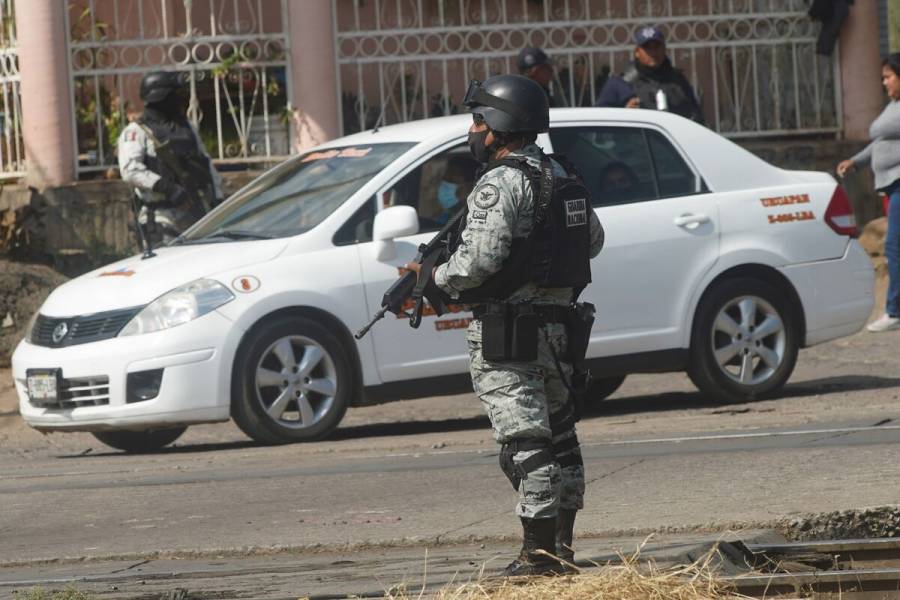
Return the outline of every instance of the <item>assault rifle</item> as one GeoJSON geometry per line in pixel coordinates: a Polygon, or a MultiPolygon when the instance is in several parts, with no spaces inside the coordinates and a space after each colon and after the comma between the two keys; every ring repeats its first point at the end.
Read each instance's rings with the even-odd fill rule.
{"type": "Polygon", "coordinates": [[[429,302],[439,317],[448,311],[446,304],[447,296],[431,282],[431,274],[434,267],[446,256],[449,233],[457,228],[461,219],[465,218],[467,211],[462,208],[455,213],[435,236],[426,244],[421,244],[418,248],[418,253],[413,261],[422,266],[419,275],[412,271],[404,272],[383,295],[380,309],[369,322],[354,335],[357,340],[363,338],[374,324],[386,316],[387,312],[408,317],[411,327],[418,328],[421,322],[425,299],[429,302]],[[402,310],[408,299],[413,299],[415,303],[412,311],[407,313],[402,310]]]}

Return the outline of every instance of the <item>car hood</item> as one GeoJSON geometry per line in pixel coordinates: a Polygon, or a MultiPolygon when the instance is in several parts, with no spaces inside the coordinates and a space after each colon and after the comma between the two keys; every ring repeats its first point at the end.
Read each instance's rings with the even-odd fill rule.
{"type": "MultiPolygon", "coordinates": [[[[288,240],[273,240],[228,242],[158,248],[155,256],[143,261],[139,255],[111,264],[73,279],[54,290],[46,300],[40,311],[44,316],[67,317],[145,305],[174,288],[201,278],[216,278],[217,273],[238,269],[270,260],[284,250],[288,240]]],[[[227,286],[232,281],[221,281],[227,286]]]]}

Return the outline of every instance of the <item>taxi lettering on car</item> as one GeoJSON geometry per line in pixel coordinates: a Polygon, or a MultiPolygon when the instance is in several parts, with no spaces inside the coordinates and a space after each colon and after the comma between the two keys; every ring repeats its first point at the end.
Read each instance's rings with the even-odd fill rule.
{"type": "MultiPolygon", "coordinates": [[[[22,418],[41,431],[90,431],[106,444],[128,451],[148,450],[170,444],[192,424],[233,420],[250,438],[267,443],[318,440],[335,431],[348,407],[375,401],[469,391],[465,331],[473,316],[466,305],[440,317],[429,311],[424,327],[411,329],[405,316],[380,321],[361,341],[352,336],[379,309],[383,293],[398,278],[398,272],[468,198],[472,218],[486,220],[499,198],[488,184],[475,189],[475,168],[466,141],[471,116],[457,115],[386,127],[334,140],[274,167],[238,192],[152,258],[132,257],[70,281],[55,289],[37,313],[11,361],[22,418]],[[437,190],[454,161],[456,205],[437,190]]],[[[847,195],[829,174],[778,169],[704,127],[662,110],[552,109],[550,131],[537,139],[545,151],[565,154],[583,173],[590,197],[566,207],[568,220],[577,225],[594,209],[606,231],[605,248],[592,262],[593,281],[581,296],[598,307],[587,355],[597,377],[589,399],[597,402],[615,391],[629,373],[686,371],[703,394],[737,400],[777,393],[791,376],[800,349],[854,333],[863,326],[873,306],[873,268],[855,238],[856,228],[847,195]]]]}

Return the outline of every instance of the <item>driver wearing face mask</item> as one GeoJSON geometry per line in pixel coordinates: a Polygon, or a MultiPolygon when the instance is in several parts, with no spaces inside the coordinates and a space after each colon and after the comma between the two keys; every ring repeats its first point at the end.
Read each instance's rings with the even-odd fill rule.
{"type": "Polygon", "coordinates": [[[462,206],[472,189],[475,178],[476,164],[470,158],[461,155],[451,156],[447,163],[445,172],[437,190],[437,200],[442,210],[433,219],[440,225],[445,224],[454,213],[462,206]]]}

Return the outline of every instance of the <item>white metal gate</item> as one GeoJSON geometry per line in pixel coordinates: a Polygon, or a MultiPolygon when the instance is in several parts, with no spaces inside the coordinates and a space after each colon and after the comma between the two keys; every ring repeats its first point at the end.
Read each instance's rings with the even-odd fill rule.
{"type": "Polygon", "coordinates": [[[289,39],[284,29],[287,23],[287,0],[75,0],[68,3],[67,22],[73,113],[79,173],[105,170],[116,162],[114,142],[124,125],[141,111],[138,89],[141,76],[152,70],[174,70],[183,72],[190,85],[191,100],[188,115],[199,131],[216,163],[246,163],[271,160],[288,155],[291,149],[290,54],[289,39]]]}
{"type": "Polygon", "coordinates": [[[342,102],[342,129],[346,133],[372,127],[376,122],[389,123],[455,113],[469,79],[483,79],[493,74],[516,72],[516,55],[525,46],[541,46],[556,62],[555,98],[565,106],[591,106],[607,78],[624,70],[632,58],[634,31],[649,24],[659,25],[665,33],[671,61],[687,75],[697,91],[709,125],[728,137],[838,132],[841,128],[840,93],[836,58],[817,56],[814,51],[818,27],[809,20],[803,0],[333,0],[339,85],[342,102]]]}
{"type": "Polygon", "coordinates": [[[25,176],[25,157],[21,126],[21,108],[20,81],[14,7],[14,0],[1,0],[0,5],[0,178],[17,178],[25,176]]]}

